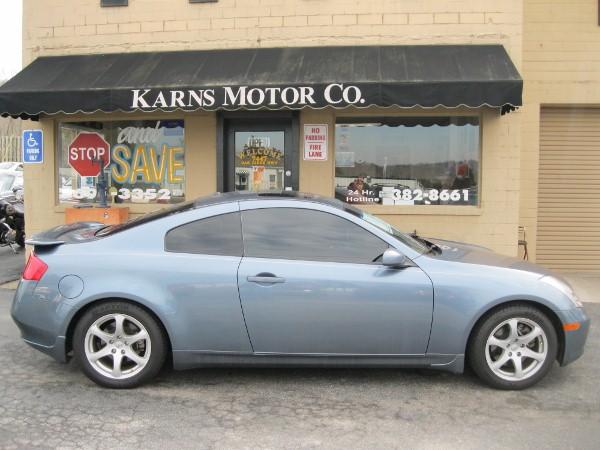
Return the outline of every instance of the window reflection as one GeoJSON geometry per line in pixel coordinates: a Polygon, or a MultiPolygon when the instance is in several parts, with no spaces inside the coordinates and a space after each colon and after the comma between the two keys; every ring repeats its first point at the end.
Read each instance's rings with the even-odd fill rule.
{"type": "Polygon", "coordinates": [[[281,131],[261,132],[243,132],[235,132],[235,190],[256,192],[271,191],[283,191],[284,177],[284,145],[285,133],[281,131]]]}
{"type": "Polygon", "coordinates": [[[403,117],[403,118],[351,121],[336,124],[336,197],[348,203],[362,204],[407,205],[423,204],[474,205],[478,204],[478,183],[480,166],[479,121],[478,117],[403,117]]]}
{"type": "Polygon", "coordinates": [[[294,208],[273,208],[242,211],[242,216],[245,256],[266,258],[370,264],[388,248],[388,244],[368,231],[350,221],[332,214],[314,210],[294,208]]]}
{"type": "Polygon", "coordinates": [[[100,121],[60,123],[58,128],[60,142],[57,151],[59,202],[79,204],[84,203],[96,204],[99,199],[97,176],[82,176],[72,165],[69,158],[72,153],[71,145],[81,133],[97,133],[110,144],[110,163],[104,171],[108,184],[108,198],[110,203],[154,203],[163,204],[180,203],[185,200],[185,150],[184,121],[180,119],[168,120],[100,121]]]}

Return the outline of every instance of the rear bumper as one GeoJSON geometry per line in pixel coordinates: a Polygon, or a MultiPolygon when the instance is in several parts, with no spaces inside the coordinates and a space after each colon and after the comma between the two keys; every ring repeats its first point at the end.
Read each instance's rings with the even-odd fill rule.
{"type": "Polygon", "coordinates": [[[36,292],[37,282],[21,280],[15,294],[11,309],[11,317],[20,330],[22,338],[27,344],[61,362],[67,362],[66,347],[66,339],[61,329],[61,324],[57,310],[61,309],[62,303],[59,298],[48,299],[36,292]]]}
{"type": "Polygon", "coordinates": [[[63,363],[67,363],[66,350],[66,339],[63,335],[56,338],[54,345],[48,346],[27,340],[24,336],[23,339],[27,344],[36,349],[52,357],[56,360],[63,363]]]}
{"type": "Polygon", "coordinates": [[[590,320],[583,308],[574,308],[567,311],[557,311],[563,324],[571,324],[576,322],[580,324],[578,330],[567,331],[563,331],[564,335],[564,346],[562,354],[559,360],[560,365],[564,366],[576,360],[582,356],[589,331],[590,325],[590,320]]]}

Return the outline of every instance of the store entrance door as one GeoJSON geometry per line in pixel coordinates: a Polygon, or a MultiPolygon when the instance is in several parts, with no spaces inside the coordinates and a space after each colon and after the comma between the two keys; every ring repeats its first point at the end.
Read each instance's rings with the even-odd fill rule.
{"type": "Polygon", "coordinates": [[[225,129],[224,185],[225,191],[270,192],[289,190],[297,190],[297,147],[294,143],[292,120],[271,119],[249,120],[232,119],[227,121],[225,129]]]}

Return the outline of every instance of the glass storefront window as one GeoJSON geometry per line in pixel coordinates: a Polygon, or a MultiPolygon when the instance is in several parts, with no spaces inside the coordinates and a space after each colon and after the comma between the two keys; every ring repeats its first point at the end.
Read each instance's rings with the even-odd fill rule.
{"type": "Polygon", "coordinates": [[[59,141],[57,152],[59,203],[99,203],[98,182],[99,176],[81,176],[73,165],[73,156],[76,152],[80,158],[93,159],[94,153],[86,150],[72,148],[76,138],[82,134],[97,133],[109,143],[110,162],[104,171],[108,188],[108,203],[178,203],[185,200],[184,120],[138,120],[134,121],[105,121],[60,123],[58,131],[59,141]]]}
{"type": "Polygon", "coordinates": [[[479,205],[480,143],[479,117],[405,117],[346,121],[336,124],[335,149],[335,194],[338,199],[353,204],[409,205],[479,205]]]}
{"type": "Polygon", "coordinates": [[[235,131],[235,190],[256,192],[265,191],[281,191],[284,187],[284,147],[285,133],[281,131],[269,131],[257,132],[235,131]]]}

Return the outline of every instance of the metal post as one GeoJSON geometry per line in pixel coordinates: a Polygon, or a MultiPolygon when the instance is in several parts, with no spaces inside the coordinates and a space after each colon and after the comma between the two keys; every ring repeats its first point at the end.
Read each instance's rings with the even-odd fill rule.
{"type": "Polygon", "coordinates": [[[98,177],[97,188],[99,195],[99,199],[100,207],[104,208],[108,208],[107,199],[107,183],[105,174],[104,169],[104,159],[102,156],[98,159],[94,159],[94,162],[98,161],[100,165],[100,172],[98,177]]]}

